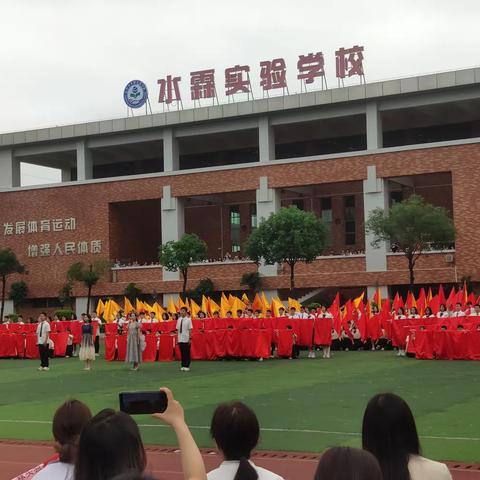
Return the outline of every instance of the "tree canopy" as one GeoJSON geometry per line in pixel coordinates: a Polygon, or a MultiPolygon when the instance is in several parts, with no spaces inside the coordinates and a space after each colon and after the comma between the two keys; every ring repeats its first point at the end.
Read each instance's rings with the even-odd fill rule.
{"type": "Polygon", "coordinates": [[[28,295],[28,288],[27,284],[23,281],[19,281],[11,284],[10,288],[9,297],[13,302],[16,309],[24,302],[28,295]]]}
{"type": "Polygon", "coordinates": [[[259,224],[258,228],[254,230],[248,239],[245,248],[247,256],[257,263],[263,261],[267,264],[286,263],[290,266],[290,289],[295,288],[294,277],[294,268],[296,263],[300,261],[310,263],[322,252],[326,243],[327,229],[323,222],[316,217],[314,213],[302,211],[295,206],[281,209],[259,224]]]}
{"type": "Polygon", "coordinates": [[[67,279],[71,282],[75,281],[83,283],[87,290],[87,314],[90,308],[91,293],[92,289],[97,283],[103,275],[105,275],[110,268],[111,264],[108,260],[104,259],[96,261],[91,264],[86,265],[82,262],[77,262],[71,265],[67,272],[67,279]]]}
{"type": "Polygon", "coordinates": [[[410,277],[410,285],[412,289],[414,282],[414,268],[416,262],[425,250],[445,248],[455,241],[455,231],[453,222],[446,209],[425,202],[421,196],[413,195],[407,199],[394,205],[386,212],[380,208],[372,211],[366,223],[367,232],[373,234],[374,240],[370,243],[377,248],[380,242],[386,241],[398,251],[403,252],[408,260],[410,277]]]}
{"type": "Polygon", "coordinates": [[[164,244],[159,247],[159,261],[167,271],[180,271],[183,278],[183,292],[187,291],[186,290],[188,274],[188,269],[191,263],[199,262],[205,258],[207,253],[207,244],[195,234],[184,234],[180,240],[176,241],[170,241],[164,244]]]}

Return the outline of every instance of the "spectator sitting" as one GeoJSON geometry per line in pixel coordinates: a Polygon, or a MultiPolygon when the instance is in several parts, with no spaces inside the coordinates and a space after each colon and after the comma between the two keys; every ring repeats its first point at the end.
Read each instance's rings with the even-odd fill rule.
{"type": "Polygon", "coordinates": [[[283,480],[281,477],[267,470],[257,466],[249,460],[252,451],[258,444],[260,428],[256,414],[247,406],[239,401],[234,403],[222,404],[217,407],[212,418],[210,433],[217,446],[224,458],[222,464],[216,469],[208,473],[207,480],[283,480]]]}
{"type": "Polygon", "coordinates": [[[313,480],[382,480],[382,471],[376,458],[370,453],[364,450],[348,447],[334,447],[325,451],[321,457],[313,480]]]}
{"type": "Polygon", "coordinates": [[[413,414],[405,401],[396,395],[386,393],[374,396],[368,404],[363,417],[362,438],[363,448],[375,455],[381,467],[384,480],[451,480],[451,475],[446,465],[425,458],[420,455],[420,444],[413,414]]]}
{"type": "MultiPolygon", "coordinates": [[[[146,455],[138,427],[134,420],[128,414],[110,409],[104,409],[91,419],[84,429],[81,435],[75,473],[75,480],[112,480],[115,476],[128,473],[143,473],[146,466],[146,455]]],[[[206,476],[204,464],[199,450],[185,422],[183,408],[173,397],[172,392],[166,388],[161,388],[167,396],[168,406],[164,413],[156,413],[152,416],[161,420],[172,427],[176,434],[180,450],[184,480],[204,480],[206,476]]]]}
{"type": "Polygon", "coordinates": [[[77,455],[78,442],[82,430],[92,416],[88,406],[77,400],[69,400],[60,406],[55,413],[53,418],[52,431],[55,442],[54,447],[59,455],[59,461],[50,463],[38,473],[34,476],[32,480],[72,480],[74,477],[74,466],[77,455]]]}

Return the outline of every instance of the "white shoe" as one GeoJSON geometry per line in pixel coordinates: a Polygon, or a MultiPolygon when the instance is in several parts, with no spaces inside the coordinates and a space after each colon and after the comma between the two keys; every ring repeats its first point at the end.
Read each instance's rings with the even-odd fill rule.
{"type": "Polygon", "coordinates": [[[49,367],[43,367],[44,372],[45,371],[48,371],[49,369],[49,367]]]}
{"type": "Polygon", "coordinates": [[[41,367],[38,367],[39,372],[40,371],[43,371],[43,367],[39,366],[41,367]]]}
{"type": "Polygon", "coordinates": [[[263,362],[263,358],[259,358],[258,361],[263,362]]]}
{"type": "Polygon", "coordinates": [[[181,367],[180,369],[181,371],[185,371],[185,367],[181,367]]]}
{"type": "Polygon", "coordinates": [[[183,369],[183,370],[187,372],[190,371],[190,368],[186,367],[183,369]]]}

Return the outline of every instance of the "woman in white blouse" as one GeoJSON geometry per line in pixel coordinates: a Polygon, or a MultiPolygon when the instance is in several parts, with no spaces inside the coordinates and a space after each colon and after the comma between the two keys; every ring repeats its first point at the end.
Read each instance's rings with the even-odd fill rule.
{"type": "Polygon", "coordinates": [[[283,480],[281,477],[270,471],[257,466],[249,459],[258,442],[260,430],[258,420],[254,412],[248,406],[239,402],[218,405],[212,419],[210,432],[213,439],[224,458],[224,460],[218,468],[209,472],[207,476],[208,480],[233,480],[237,478],[247,480],[283,480]]]}
{"type": "Polygon", "coordinates": [[[374,396],[368,404],[363,417],[362,438],[363,448],[373,454],[378,460],[383,473],[383,480],[453,480],[446,465],[425,458],[420,455],[421,450],[417,431],[413,415],[407,403],[401,398],[394,394],[387,393],[374,396]]]}

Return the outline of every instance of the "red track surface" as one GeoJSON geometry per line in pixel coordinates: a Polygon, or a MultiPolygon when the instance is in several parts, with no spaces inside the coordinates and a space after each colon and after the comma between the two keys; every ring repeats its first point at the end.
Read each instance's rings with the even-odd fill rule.
{"type": "MultiPolygon", "coordinates": [[[[47,442],[0,441],[0,480],[10,480],[17,475],[31,468],[52,455],[52,446],[47,442]]],[[[254,455],[255,463],[279,474],[287,480],[307,480],[312,479],[318,460],[318,455],[309,453],[285,452],[267,452],[261,451],[254,455]]],[[[180,458],[177,450],[173,448],[152,446],[147,448],[148,456],[148,472],[158,478],[173,480],[182,480],[180,458]]],[[[480,465],[468,465],[449,462],[454,480],[480,480],[480,465]]],[[[221,461],[219,455],[211,450],[202,449],[207,471],[216,467],[221,461]]]]}

